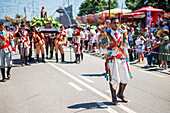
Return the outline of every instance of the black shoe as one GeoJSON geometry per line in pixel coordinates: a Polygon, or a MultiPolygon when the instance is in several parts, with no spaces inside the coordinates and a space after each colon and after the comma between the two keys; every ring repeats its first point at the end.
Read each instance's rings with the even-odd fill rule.
{"type": "Polygon", "coordinates": [[[0,79],[0,82],[6,82],[6,79],[2,79],[1,81],[0,79]]]}
{"type": "Polygon", "coordinates": [[[50,58],[48,59],[52,59],[53,57],[53,51],[50,51],[50,58]]]}
{"type": "Polygon", "coordinates": [[[11,77],[10,73],[11,67],[8,67],[7,72],[7,79],[8,81],[11,77]]]}
{"type": "Polygon", "coordinates": [[[56,53],[56,63],[58,63],[58,53],[56,53]]]}
{"type": "Polygon", "coordinates": [[[64,58],[64,54],[61,54],[62,59],[61,62],[65,62],[64,58]]]}
{"type": "Polygon", "coordinates": [[[46,63],[44,59],[44,54],[42,54],[42,62],[45,63],[46,63]]]}
{"type": "Polygon", "coordinates": [[[31,63],[30,65],[27,61],[25,64],[25,66],[31,66],[31,63]]]}
{"type": "Polygon", "coordinates": [[[30,66],[29,62],[28,64],[28,59],[27,58],[29,57],[25,56],[25,64],[26,66],[30,66]]]}
{"type": "Polygon", "coordinates": [[[2,79],[1,82],[6,82],[5,73],[5,68],[1,68],[2,79]]]}

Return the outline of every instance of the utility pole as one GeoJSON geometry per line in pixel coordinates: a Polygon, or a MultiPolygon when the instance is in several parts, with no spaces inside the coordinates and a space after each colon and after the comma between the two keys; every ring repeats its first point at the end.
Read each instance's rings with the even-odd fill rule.
{"type": "Polygon", "coordinates": [[[34,0],[32,0],[32,19],[34,16],[34,0]]]}
{"type": "Polygon", "coordinates": [[[69,0],[68,1],[68,8],[69,6],[69,0]]]}
{"type": "Polygon", "coordinates": [[[26,7],[24,7],[24,12],[26,16],[26,7]]]}
{"type": "Polygon", "coordinates": [[[110,18],[110,10],[111,0],[109,0],[109,20],[110,18]]]}

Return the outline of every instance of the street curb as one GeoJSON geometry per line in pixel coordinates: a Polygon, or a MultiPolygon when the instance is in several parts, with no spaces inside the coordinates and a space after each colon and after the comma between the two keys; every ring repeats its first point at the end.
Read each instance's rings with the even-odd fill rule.
{"type": "MultiPolygon", "coordinates": [[[[158,72],[170,75],[170,72],[162,71],[156,71],[158,72]]],[[[84,52],[84,53],[92,56],[96,55],[96,53],[88,53],[84,52]]],[[[142,68],[143,67],[145,66],[134,65],[136,64],[131,64],[131,65],[142,68]]],[[[97,57],[102,58],[102,57],[97,55],[97,57]]],[[[129,63],[133,63],[135,62],[131,62],[129,63]]]]}
{"type": "MultiPolygon", "coordinates": [[[[158,72],[170,75],[170,72],[162,71],[156,71],[158,72]]],[[[136,64],[131,64],[131,65],[142,68],[144,66],[134,65],[136,64]]]]}

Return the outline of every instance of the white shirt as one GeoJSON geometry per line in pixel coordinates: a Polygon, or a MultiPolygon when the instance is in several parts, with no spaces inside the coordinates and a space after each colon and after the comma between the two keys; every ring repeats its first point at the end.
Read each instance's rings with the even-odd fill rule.
{"type": "Polygon", "coordinates": [[[133,41],[132,33],[130,31],[129,34],[129,41],[133,41]]]}
{"type": "Polygon", "coordinates": [[[85,38],[85,34],[82,30],[80,33],[80,37],[83,38],[85,38]]]}
{"type": "Polygon", "coordinates": [[[66,37],[73,37],[73,30],[71,28],[67,28],[69,29],[66,29],[66,37]]]}

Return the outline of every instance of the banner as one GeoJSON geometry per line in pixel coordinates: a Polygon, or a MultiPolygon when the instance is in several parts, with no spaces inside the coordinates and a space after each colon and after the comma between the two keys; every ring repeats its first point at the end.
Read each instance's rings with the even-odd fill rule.
{"type": "Polygon", "coordinates": [[[18,24],[22,22],[26,22],[26,19],[27,15],[23,16],[22,18],[14,19],[10,17],[9,17],[6,15],[5,17],[7,22],[11,22],[13,24],[18,24]]]}
{"type": "Polygon", "coordinates": [[[150,27],[151,17],[151,12],[149,11],[147,12],[146,13],[146,26],[147,28],[150,27]]]}

